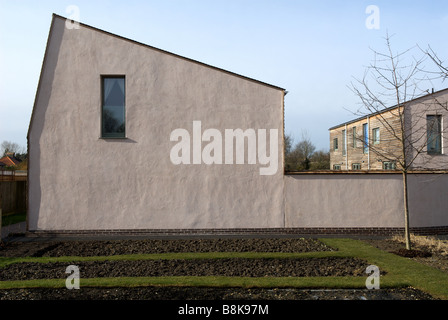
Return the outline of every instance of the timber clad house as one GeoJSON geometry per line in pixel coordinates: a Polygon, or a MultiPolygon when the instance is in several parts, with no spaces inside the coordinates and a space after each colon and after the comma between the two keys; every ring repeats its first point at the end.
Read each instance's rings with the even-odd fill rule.
{"type": "Polygon", "coordinates": [[[400,169],[400,162],[403,158],[403,147],[401,133],[402,124],[405,129],[406,153],[410,170],[448,170],[448,88],[407,102],[400,107],[395,106],[353,120],[330,128],[330,169],[335,170],[393,170],[400,169]]]}
{"type": "MultiPolygon", "coordinates": [[[[284,173],[284,99],[286,91],[282,88],[193,60],[80,23],[75,23],[60,16],[53,15],[28,133],[28,191],[27,232],[31,236],[54,234],[99,234],[112,233],[133,234],[212,233],[216,234],[281,233],[304,234],[393,234],[404,230],[402,180],[399,174],[352,174],[340,171],[311,173],[284,173]],[[377,200],[381,189],[381,201],[377,200]]],[[[409,175],[409,202],[411,231],[418,233],[448,233],[448,174],[421,173],[409,175]]],[[[380,162],[362,151],[362,143],[350,144],[349,132],[356,126],[356,136],[362,135],[362,119],[347,126],[346,154],[350,156],[357,150],[359,158],[349,161],[376,168],[380,162]]],[[[334,158],[342,149],[341,134],[335,130],[332,137],[336,142],[333,164],[345,165],[345,158],[334,158]]],[[[447,152],[448,143],[443,136],[439,147],[436,142],[433,147],[444,156],[447,152]]],[[[436,166],[439,155],[429,154],[421,162],[436,166]]],[[[372,117],[368,122],[370,132],[377,127],[372,117]]],[[[381,130],[379,140],[387,138],[381,130]]],[[[441,124],[447,125],[444,112],[441,124]]]]}

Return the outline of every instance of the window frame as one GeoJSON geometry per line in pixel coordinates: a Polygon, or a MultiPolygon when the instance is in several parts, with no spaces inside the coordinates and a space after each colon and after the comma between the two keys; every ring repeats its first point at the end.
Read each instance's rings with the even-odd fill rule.
{"type": "Polygon", "coordinates": [[[374,145],[380,143],[380,128],[378,127],[372,129],[372,140],[374,145]]]}
{"type": "Polygon", "coordinates": [[[341,170],[341,165],[339,164],[334,164],[333,166],[333,170],[341,170]]]}
{"type": "Polygon", "coordinates": [[[122,74],[105,74],[100,76],[101,94],[100,118],[100,139],[127,139],[126,130],[127,125],[126,124],[126,95],[126,76],[122,74]],[[105,100],[104,83],[105,79],[116,79],[124,79],[124,96],[123,115],[124,129],[123,133],[108,133],[104,132],[104,104],[105,100]]]}
{"type": "Polygon", "coordinates": [[[396,162],[394,161],[383,161],[383,170],[396,170],[396,162]],[[390,165],[393,167],[387,168],[385,167],[388,166],[390,165]]]}
{"type": "Polygon", "coordinates": [[[333,151],[338,151],[338,138],[334,138],[333,141],[333,151]]]}
{"type": "Polygon", "coordinates": [[[361,163],[352,163],[352,170],[361,170],[362,166],[361,168],[361,163]],[[355,166],[359,166],[359,168],[355,168],[355,166]]]}
{"type": "Polygon", "coordinates": [[[427,153],[430,155],[441,155],[442,153],[442,115],[437,115],[431,114],[426,116],[427,128],[427,142],[426,140],[427,148],[427,153]],[[435,144],[439,146],[438,147],[436,151],[429,150],[430,140],[430,129],[432,130],[433,128],[429,128],[429,117],[437,119],[432,123],[438,122],[437,123],[437,133],[431,132],[431,134],[435,134],[435,138],[431,138],[435,140],[436,140],[435,144]]]}

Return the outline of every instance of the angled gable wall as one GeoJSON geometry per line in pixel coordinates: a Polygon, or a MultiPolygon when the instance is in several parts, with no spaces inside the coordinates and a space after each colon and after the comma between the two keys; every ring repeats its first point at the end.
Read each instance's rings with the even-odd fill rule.
{"type": "Polygon", "coordinates": [[[283,227],[283,90],[116,36],[81,24],[79,29],[67,29],[63,18],[54,16],[29,132],[30,167],[29,174],[29,230],[145,229],[267,227],[283,227]],[[170,159],[170,151],[174,144],[170,139],[172,131],[181,127],[193,133],[193,121],[201,121],[202,131],[212,128],[224,134],[226,129],[278,129],[277,149],[278,169],[274,175],[260,175],[260,164],[191,164],[174,165],[170,159]],[[126,79],[126,139],[101,139],[101,75],[124,75],[126,79]]]}

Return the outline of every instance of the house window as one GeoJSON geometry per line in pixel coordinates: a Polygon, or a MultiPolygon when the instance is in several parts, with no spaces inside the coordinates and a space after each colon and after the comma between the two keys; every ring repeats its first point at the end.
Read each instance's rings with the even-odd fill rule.
{"type": "Polygon", "coordinates": [[[333,170],[341,170],[341,165],[333,165],[333,170]]]}
{"type": "Polygon", "coordinates": [[[343,130],[342,133],[342,155],[344,155],[345,157],[346,153],[346,130],[343,130]]]}
{"type": "Polygon", "coordinates": [[[428,115],[427,118],[427,150],[428,154],[441,154],[441,116],[439,115],[428,115]]]}
{"type": "Polygon", "coordinates": [[[102,117],[101,121],[102,123],[101,136],[104,138],[125,138],[125,76],[101,76],[102,86],[102,117]]]}
{"type": "Polygon", "coordinates": [[[338,149],[338,140],[339,139],[335,138],[333,140],[333,147],[334,151],[337,151],[338,149]]]}
{"type": "Polygon", "coordinates": [[[369,148],[368,141],[368,124],[366,123],[367,124],[363,124],[363,151],[364,153],[368,153],[369,148]]]}
{"type": "Polygon", "coordinates": [[[396,169],[396,165],[394,161],[384,161],[383,164],[383,169],[386,170],[394,170],[396,169]]]}
{"type": "Polygon", "coordinates": [[[380,130],[379,128],[375,128],[372,130],[373,140],[373,144],[379,144],[380,142],[380,130]]]}
{"type": "Polygon", "coordinates": [[[356,148],[357,146],[357,142],[356,138],[357,140],[356,131],[356,127],[353,127],[353,148],[356,148]]]}
{"type": "Polygon", "coordinates": [[[352,170],[361,170],[361,164],[359,163],[353,163],[352,166],[352,170]]]}

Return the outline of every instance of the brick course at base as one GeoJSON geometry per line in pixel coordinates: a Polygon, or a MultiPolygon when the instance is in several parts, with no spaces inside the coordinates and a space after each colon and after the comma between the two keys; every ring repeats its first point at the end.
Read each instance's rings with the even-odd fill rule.
{"type": "MultiPolygon", "coordinates": [[[[179,236],[186,235],[295,235],[359,235],[388,236],[404,234],[404,228],[371,227],[357,228],[255,228],[209,229],[155,229],[125,230],[121,229],[113,230],[61,230],[29,231],[25,235],[29,237],[86,236],[116,235],[125,236],[134,236],[175,235],[179,236]]],[[[416,235],[444,235],[448,234],[448,226],[441,226],[437,227],[429,227],[411,228],[410,232],[416,235]]]]}

